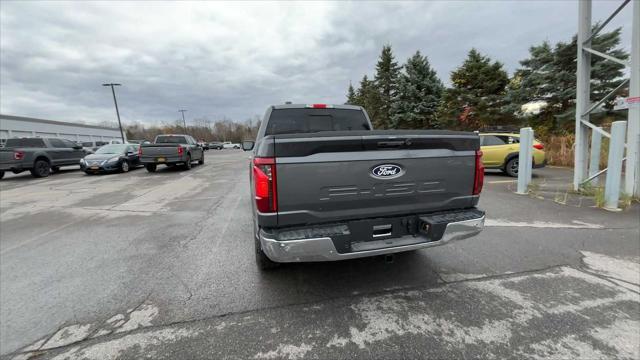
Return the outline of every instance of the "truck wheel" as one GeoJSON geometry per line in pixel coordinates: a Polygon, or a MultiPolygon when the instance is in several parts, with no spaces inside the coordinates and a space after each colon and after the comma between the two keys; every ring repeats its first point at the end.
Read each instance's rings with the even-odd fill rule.
{"type": "Polygon", "coordinates": [[[4,171],[0,171],[0,178],[1,180],[4,176],[5,172],[4,171]]]}
{"type": "Polygon", "coordinates": [[[280,263],[275,262],[268,258],[264,252],[262,251],[259,239],[254,236],[255,249],[256,253],[255,255],[257,267],[261,270],[269,270],[274,269],[280,266],[280,263]]]}
{"type": "Polygon", "coordinates": [[[191,156],[189,155],[187,155],[184,165],[184,169],[186,170],[190,170],[192,167],[191,160],[191,156]]]}
{"type": "Polygon", "coordinates": [[[50,175],[51,169],[49,162],[45,160],[37,160],[34,164],[34,168],[30,170],[32,176],[37,177],[35,178],[47,177],[50,175]]]}
{"type": "Polygon", "coordinates": [[[124,160],[123,160],[120,165],[120,172],[124,173],[129,171],[129,165],[128,161],[124,160]]]}
{"type": "Polygon", "coordinates": [[[156,171],[157,167],[157,165],[155,164],[146,164],[145,167],[147,171],[151,173],[156,171]]]}
{"type": "Polygon", "coordinates": [[[504,170],[506,174],[512,177],[517,177],[518,175],[519,160],[517,157],[513,157],[515,158],[510,159],[505,166],[504,170]]]}
{"type": "Polygon", "coordinates": [[[204,153],[203,153],[200,160],[198,162],[199,165],[203,165],[204,163],[204,153]]]}

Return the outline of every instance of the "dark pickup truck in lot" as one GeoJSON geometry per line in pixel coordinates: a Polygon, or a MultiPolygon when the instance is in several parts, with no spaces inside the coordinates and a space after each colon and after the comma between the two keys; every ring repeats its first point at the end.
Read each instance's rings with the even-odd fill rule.
{"type": "Polygon", "coordinates": [[[182,165],[187,170],[191,169],[193,161],[198,161],[199,165],[204,163],[204,150],[190,135],[172,134],[158,135],[152,144],[141,144],[139,153],[140,161],[149,172],[155,172],[158,165],[162,164],[170,167],[178,165],[182,165]]]}
{"type": "Polygon", "coordinates": [[[30,171],[34,177],[48,177],[50,173],[58,170],[60,166],[73,165],[78,165],[80,161],[86,154],[81,145],[65,139],[55,138],[11,138],[6,141],[4,148],[0,148],[0,177],[1,179],[6,171],[10,171],[16,174],[25,171],[30,171]]]}
{"type": "Polygon", "coordinates": [[[484,227],[485,213],[477,208],[484,175],[478,135],[474,133],[433,130],[406,131],[402,130],[374,131],[364,108],[347,105],[287,105],[272,106],[267,110],[255,141],[243,141],[243,150],[253,150],[250,175],[256,257],[257,265],[264,270],[285,262],[329,261],[388,254],[439,245],[478,234],[484,227]]]}

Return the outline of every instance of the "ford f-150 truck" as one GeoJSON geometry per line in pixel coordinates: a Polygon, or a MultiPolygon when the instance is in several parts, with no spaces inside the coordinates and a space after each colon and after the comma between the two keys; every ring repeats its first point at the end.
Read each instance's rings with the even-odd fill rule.
{"type": "Polygon", "coordinates": [[[139,149],[139,155],[140,161],[149,172],[155,172],[158,164],[162,164],[170,167],[172,166],[181,165],[187,170],[191,169],[193,161],[198,161],[199,165],[204,163],[204,150],[190,135],[180,135],[169,134],[165,135],[158,135],[152,144],[142,144],[139,149]]]}
{"type": "Polygon", "coordinates": [[[5,171],[10,171],[17,174],[29,170],[34,177],[48,177],[52,171],[57,171],[60,166],[73,165],[78,165],[80,161],[86,154],[81,145],[65,139],[55,138],[13,138],[7,139],[4,148],[0,148],[0,179],[4,176],[5,171]]]}
{"type": "Polygon", "coordinates": [[[476,235],[483,229],[485,213],[477,208],[484,175],[478,135],[474,133],[434,130],[373,130],[365,110],[359,106],[318,104],[308,105],[287,104],[269,107],[261,124],[255,141],[243,141],[244,151],[252,150],[250,177],[256,260],[261,269],[274,268],[278,263],[295,262],[330,261],[395,253],[439,245],[476,235]]]}

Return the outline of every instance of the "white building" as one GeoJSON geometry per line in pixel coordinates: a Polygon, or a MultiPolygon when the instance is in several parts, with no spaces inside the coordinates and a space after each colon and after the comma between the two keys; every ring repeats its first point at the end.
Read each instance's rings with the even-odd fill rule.
{"type": "Polygon", "coordinates": [[[62,138],[77,142],[108,142],[111,140],[121,140],[120,129],[102,126],[81,124],[25,117],[0,114],[0,142],[3,144],[8,138],[19,137],[55,137],[62,138]]]}

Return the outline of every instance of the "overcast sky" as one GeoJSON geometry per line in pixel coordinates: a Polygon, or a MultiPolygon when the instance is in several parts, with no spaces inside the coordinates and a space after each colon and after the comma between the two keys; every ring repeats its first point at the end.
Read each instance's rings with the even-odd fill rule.
{"type": "MultiPolygon", "coordinates": [[[[502,62],[510,74],[527,55],[529,46],[544,41],[569,40],[577,27],[577,1],[463,1],[388,3],[383,2],[243,3],[199,3],[143,2],[83,3],[2,1],[0,8],[0,112],[4,114],[39,117],[53,120],[97,122],[115,120],[115,114],[110,89],[99,86],[104,82],[119,82],[124,85],[116,90],[123,122],[171,122],[178,118],[178,108],[188,109],[187,120],[198,118],[244,120],[263,113],[267,106],[285,101],[343,103],[349,80],[356,84],[365,73],[371,76],[382,45],[391,44],[399,64],[418,49],[427,56],[443,81],[448,84],[450,72],[462,62],[471,46],[502,62]]],[[[627,7],[608,27],[622,26],[624,47],[630,44],[631,6],[627,7]]],[[[593,20],[605,19],[622,1],[594,1],[593,20]]]]}

